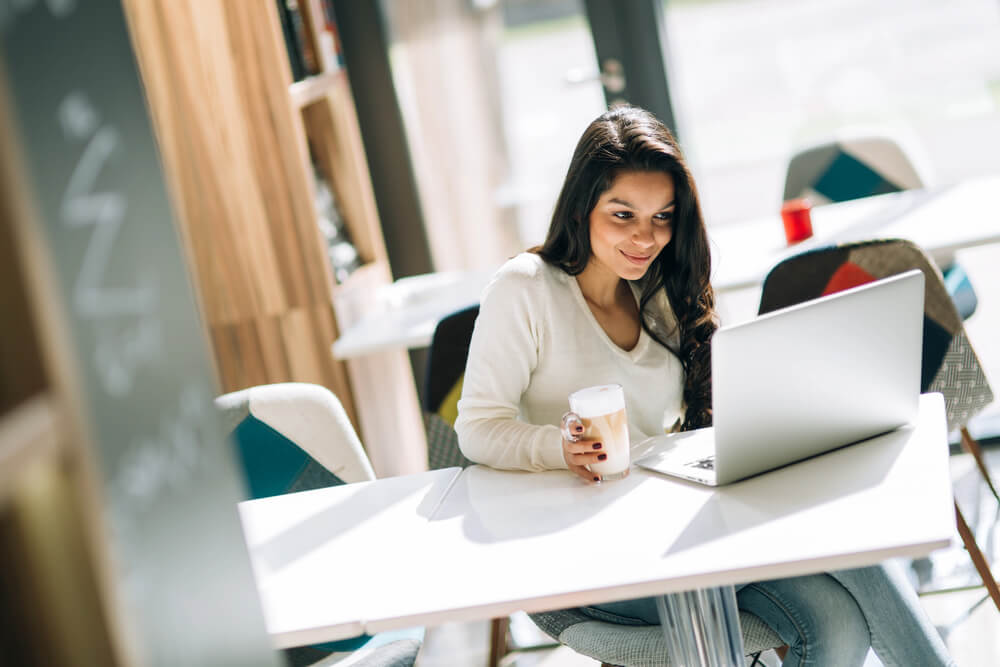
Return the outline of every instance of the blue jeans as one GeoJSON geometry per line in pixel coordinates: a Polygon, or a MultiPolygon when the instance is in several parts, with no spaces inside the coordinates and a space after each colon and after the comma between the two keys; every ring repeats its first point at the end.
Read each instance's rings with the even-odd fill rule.
{"type": "MultiPolygon", "coordinates": [[[[736,587],[738,608],[758,616],[790,646],[782,667],[858,667],[863,665],[869,644],[886,667],[933,667],[954,665],[941,638],[922,610],[912,586],[894,563],[886,563],[877,566],[745,584],[736,587]]],[[[659,618],[654,597],[581,608],[584,613],[600,620],[630,624],[659,624],[659,618]]]]}

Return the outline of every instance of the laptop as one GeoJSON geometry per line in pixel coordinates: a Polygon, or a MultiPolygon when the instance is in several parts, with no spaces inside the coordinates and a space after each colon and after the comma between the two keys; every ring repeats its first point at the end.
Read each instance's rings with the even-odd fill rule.
{"type": "Polygon", "coordinates": [[[920,270],[911,271],[769,313],[756,319],[717,330],[712,341],[713,427],[655,436],[637,445],[636,466],[714,486],[727,484],[896,429],[916,418],[919,400],[924,308],[924,276],[920,270]]]}

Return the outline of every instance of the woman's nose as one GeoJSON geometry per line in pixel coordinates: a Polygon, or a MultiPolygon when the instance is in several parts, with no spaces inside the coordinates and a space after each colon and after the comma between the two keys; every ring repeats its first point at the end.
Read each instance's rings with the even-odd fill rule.
{"type": "Polygon", "coordinates": [[[640,224],[636,229],[633,235],[633,242],[638,246],[645,247],[649,247],[655,244],[652,226],[640,224]]]}

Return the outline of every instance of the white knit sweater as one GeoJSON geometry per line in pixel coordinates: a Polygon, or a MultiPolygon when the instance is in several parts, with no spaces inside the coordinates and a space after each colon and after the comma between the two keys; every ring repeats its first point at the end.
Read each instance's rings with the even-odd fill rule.
{"type": "MultiPolygon", "coordinates": [[[[530,253],[523,253],[505,263],[484,291],[470,349],[456,427],[462,452],[471,460],[498,468],[530,470],[565,468],[559,429],[560,416],[568,410],[568,395],[578,389],[596,384],[617,383],[624,387],[632,446],[672,425],[682,414],[682,367],[675,355],[642,330],[636,347],[627,352],[612,342],[591,312],[575,278],[530,253]]],[[[676,324],[664,292],[650,304],[654,314],[649,320],[656,331],[676,348],[676,324]]],[[[633,293],[638,297],[640,286],[633,284],[633,293]]]]}

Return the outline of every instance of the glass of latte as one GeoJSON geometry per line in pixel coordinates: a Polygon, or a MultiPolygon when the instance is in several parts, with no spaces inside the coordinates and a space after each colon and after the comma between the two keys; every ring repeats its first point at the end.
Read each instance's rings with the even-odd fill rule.
{"type": "Polygon", "coordinates": [[[630,444],[623,389],[619,384],[609,384],[589,387],[576,391],[569,396],[570,413],[565,417],[570,420],[578,419],[584,427],[584,432],[580,438],[597,440],[602,443],[602,451],[607,454],[607,460],[588,465],[591,471],[601,476],[602,481],[620,480],[628,475],[630,463],[630,444]]]}

